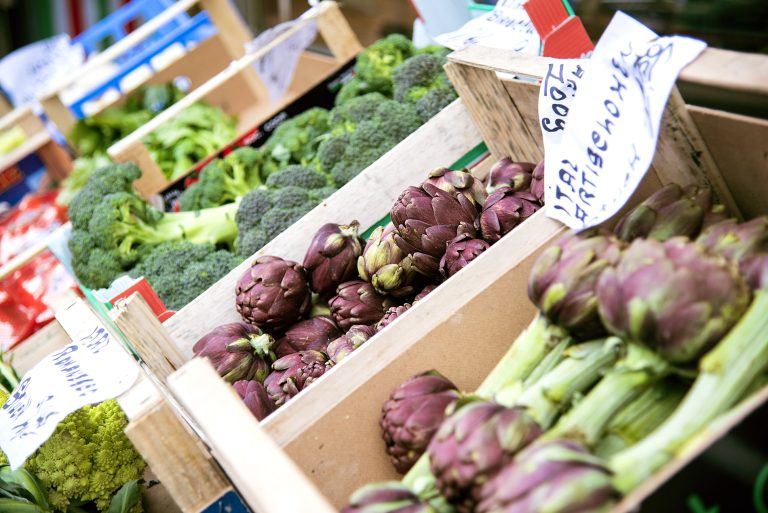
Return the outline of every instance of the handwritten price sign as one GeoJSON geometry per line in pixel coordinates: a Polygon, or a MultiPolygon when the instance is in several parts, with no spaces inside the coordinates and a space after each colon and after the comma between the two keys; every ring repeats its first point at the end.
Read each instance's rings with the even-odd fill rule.
{"type": "Polygon", "coordinates": [[[550,66],[540,91],[539,111],[544,140],[546,163],[545,172],[547,215],[577,230],[589,228],[607,220],[623,206],[637,187],[650,166],[654,156],[662,114],[680,70],[699,55],[707,44],[684,36],[660,37],[649,29],[625,14],[618,12],[595,48],[591,59],[558,61],[550,66]]]}
{"type": "Polygon", "coordinates": [[[137,378],[137,366],[126,365],[127,353],[103,326],[91,322],[84,325],[74,342],[47,356],[24,376],[18,388],[14,390],[0,411],[0,448],[7,455],[11,468],[17,468],[48,439],[58,425],[67,415],[88,404],[94,404],[116,397],[128,389],[137,378]]]}

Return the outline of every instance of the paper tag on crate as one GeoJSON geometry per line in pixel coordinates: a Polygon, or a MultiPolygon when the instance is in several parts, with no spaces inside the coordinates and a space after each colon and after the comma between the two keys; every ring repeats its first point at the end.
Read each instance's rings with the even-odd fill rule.
{"type": "Polygon", "coordinates": [[[316,38],[318,31],[316,21],[292,20],[278,25],[261,33],[251,42],[246,45],[246,51],[252,53],[264,47],[298,23],[304,24],[304,26],[268,52],[253,65],[268,90],[272,103],[280,100],[288,89],[292,79],[301,54],[316,38]]]}
{"type": "Polygon", "coordinates": [[[707,46],[703,41],[678,36],[660,37],[640,23],[623,13],[617,12],[588,61],[567,61],[551,66],[540,89],[539,110],[544,139],[545,160],[545,199],[547,215],[577,230],[593,227],[610,218],[627,202],[649,168],[654,156],[663,111],[680,70],[697,57],[707,46]]]}
{"type": "Polygon", "coordinates": [[[119,342],[114,339],[82,301],[78,302],[66,312],[71,316],[83,311],[82,323],[74,333],[73,342],[50,354],[25,374],[20,384],[0,410],[0,448],[5,453],[12,468],[17,468],[49,438],[59,423],[69,414],[89,404],[95,404],[119,396],[133,384],[138,375],[138,366],[125,364],[130,358],[119,342]]]}
{"type": "Polygon", "coordinates": [[[494,48],[508,49],[529,54],[538,55],[541,45],[541,41],[528,14],[523,7],[525,0],[499,0],[494,10],[482,16],[471,20],[458,30],[434,37],[438,43],[453,50],[458,50],[466,46],[479,45],[494,48]]]}

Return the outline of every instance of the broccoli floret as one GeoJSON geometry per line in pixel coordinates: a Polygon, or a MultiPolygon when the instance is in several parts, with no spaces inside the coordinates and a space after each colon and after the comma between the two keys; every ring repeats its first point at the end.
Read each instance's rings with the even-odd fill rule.
{"type": "Polygon", "coordinates": [[[274,171],[289,164],[308,164],[313,158],[320,142],[319,138],[328,131],[328,110],[316,107],[308,110],[281,123],[265,143],[261,150],[270,160],[264,163],[262,171],[264,177],[274,171]]]}
{"type": "Polygon", "coordinates": [[[342,105],[353,98],[374,92],[382,92],[376,90],[368,83],[363,80],[358,76],[355,76],[342,86],[337,93],[333,104],[336,106],[342,105]]]}
{"type": "Polygon", "coordinates": [[[301,187],[293,186],[289,186],[277,190],[273,192],[272,197],[274,205],[283,208],[290,208],[303,206],[308,204],[310,201],[309,191],[301,187]]]}
{"type": "Polygon", "coordinates": [[[215,159],[203,168],[195,188],[190,192],[182,193],[182,210],[186,211],[220,206],[237,200],[253,189],[263,184],[256,162],[260,159],[252,154],[257,150],[240,148],[247,151],[235,151],[223,159],[215,159]]]}
{"type": "Polygon", "coordinates": [[[323,187],[328,185],[328,179],[325,175],[311,168],[295,165],[291,165],[269,175],[266,181],[267,187],[274,188],[279,188],[291,186],[295,186],[307,189],[314,189],[323,187]]]}
{"type": "Polygon", "coordinates": [[[362,51],[357,60],[355,70],[360,79],[368,84],[372,90],[391,96],[392,90],[392,77],[394,69],[414,54],[415,48],[408,38],[400,34],[392,34],[377,41],[362,51]]]}
{"type": "Polygon", "coordinates": [[[309,198],[317,203],[321,203],[322,201],[330,196],[338,190],[332,186],[329,186],[309,191],[309,198]]]}
{"type": "Polygon", "coordinates": [[[250,257],[267,244],[270,240],[264,231],[259,228],[256,228],[249,231],[239,233],[236,243],[237,253],[239,256],[245,259],[250,257]]]}
{"type": "Polygon", "coordinates": [[[452,88],[437,88],[428,92],[415,103],[416,110],[422,122],[426,122],[452,102],[457,99],[458,95],[452,88]]]}
{"type": "Polygon", "coordinates": [[[442,58],[446,58],[452,51],[451,49],[440,45],[431,44],[425,46],[421,48],[417,48],[414,55],[425,54],[430,54],[438,56],[442,58]]]}
{"type": "Polygon", "coordinates": [[[259,226],[262,218],[274,205],[272,197],[272,191],[261,189],[257,189],[250,192],[243,197],[236,214],[236,221],[239,234],[249,231],[259,226]]]}
{"type": "Polygon", "coordinates": [[[191,211],[200,209],[203,201],[203,189],[198,181],[197,181],[186,188],[181,194],[179,198],[179,207],[181,211],[191,211]]]}
{"type": "Polygon", "coordinates": [[[352,100],[332,111],[332,118],[346,124],[345,131],[338,135],[332,135],[323,142],[318,152],[318,165],[329,170],[336,186],[341,187],[353,178],[421,125],[421,120],[413,106],[387,99],[378,94],[370,94],[352,100]]]}
{"type": "Polygon", "coordinates": [[[445,62],[445,57],[432,54],[421,54],[410,58],[395,70],[393,79],[394,83],[394,100],[413,103],[431,90],[438,88],[452,88],[443,69],[445,62]]]}
{"type": "Polygon", "coordinates": [[[80,189],[72,199],[68,207],[68,215],[73,227],[77,229],[86,229],[91,218],[95,207],[103,197],[111,193],[120,192],[132,192],[132,182],[136,180],[142,175],[139,169],[135,164],[112,164],[94,170],[89,177],[84,187],[80,189]]]}
{"type": "Polygon", "coordinates": [[[71,245],[73,256],[73,268],[78,278],[86,287],[101,288],[109,278],[113,278],[117,269],[113,261],[117,262],[124,270],[128,270],[155,246],[167,241],[184,240],[196,243],[224,244],[231,247],[237,234],[235,219],[239,201],[219,207],[189,212],[165,213],[158,211],[133,194],[125,192],[106,194],[94,207],[86,230],[74,230],[87,232],[91,239],[91,251],[101,260],[112,262],[110,266],[105,265],[105,273],[98,273],[92,262],[96,257],[82,251],[84,237],[80,235],[71,245]]]}
{"type": "Polygon", "coordinates": [[[197,244],[186,241],[172,241],[155,246],[142,263],[129,273],[135,277],[144,276],[167,307],[172,310],[179,310],[198,296],[240,263],[240,259],[226,250],[217,250],[213,244],[197,244]]]}
{"type": "Polygon", "coordinates": [[[39,479],[48,492],[49,501],[56,511],[67,511],[68,506],[93,502],[99,511],[104,512],[109,507],[113,494],[128,481],[141,479],[146,465],[124,433],[128,421],[115,400],[109,400],[94,406],[87,406],[69,415],[61,422],[48,440],[27,460],[25,467],[39,479]]]}
{"type": "Polygon", "coordinates": [[[277,206],[266,213],[260,225],[261,229],[270,240],[284,231],[310,211],[315,205],[308,203],[304,205],[290,208],[284,208],[277,206]]]}

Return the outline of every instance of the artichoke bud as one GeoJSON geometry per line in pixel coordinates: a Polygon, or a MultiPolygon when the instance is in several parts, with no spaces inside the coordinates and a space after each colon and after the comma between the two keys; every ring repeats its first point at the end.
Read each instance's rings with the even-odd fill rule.
{"type": "Polygon", "coordinates": [[[488,178],[487,190],[489,194],[502,186],[506,186],[517,192],[525,191],[529,190],[532,178],[532,172],[535,168],[535,164],[522,162],[518,163],[512,161],[509,157],[505,157],[497,162],[491,167],[488,178]]]}
{"type": "Polygon", "coordinates": [[[429,183],[449,193],[461,193],[473,203],[482,206],[485,202],[487,195],[485,188],[480,180],[476,179],[466,168],[461,170],[451,170],[445,167],[436,169],[429,174],[429,178],[423,183],[429,183]]]}
{"type": "Polygon", "coordinates": [[[357,490],[350,498],[350,503],[342,509],[340,513],[437,513],[435,509],[421,499],[405,485],[397,481],[375,483],[367,485],[357,490]]]}
{"type": "Polygon", "coordinates": [[[530,192],[536,197],[540,204],[544,205],[545,187],[544,179],[545,173],[544,162],[543,160],[537,163],[532,173],[532,177],[530,187],[530,192]]]}
{"type": "Polygon", "coordinates": [[[362,252],[362,245],[358,235],[359,224],[356,220],[347,225],[340,225],[329,223],[321,226],[314,236],[306,253],[303,264],[308,276],[311,290],[325,299],[334,292],[338,284],[355,277],[357,259],[362,252]]]}

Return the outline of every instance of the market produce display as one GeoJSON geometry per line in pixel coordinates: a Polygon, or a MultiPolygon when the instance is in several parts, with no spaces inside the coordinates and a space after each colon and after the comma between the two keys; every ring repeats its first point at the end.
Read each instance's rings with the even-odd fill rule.
{"type": "MultiPolygon", "coordinates": [[[[624,216],[612,233],[594,230],[580,234],[569,233],[539,255],[529,277],[529,296],[540,312],[473,394],[459,394],[443,408],[433,406],[435,399],[429,387],[405,395],[422,377],[415,376],[396,389],[383,407],[381,421],[384,445],[398,471],[408,471],[402,481],[368,485],[354,494],[344,511],[460,511],[488,513],[522,511],[574,512],[605,511],[673,458],[705,426],[745,397],[768,366],[768,297],[762,289],[768,264],[768,226],[765,216],[742,223],[725,217],[723,205],[713,204],[710,190],[669,184],[624,216]],[[403,397],[411,414],[393,418],[393,399],[403,397]],[[432,439],[414,445],[415,433],[432,439]],[[413,459],[403,466],[400,454],[413,459]]],[[[526,183],[529,177],[505,183],[526,183]]]]}
{"type": "MultiPolygon", "coordinates": [[[[375,229],[365,245],[358,235],[358,222],[342,225],[329,223],[320,228],[311,241],[302,265],[276,256],[259,256],[237,282],[235,306],[244,321],[254,329],[272,335],[269,351],[249,347],[249,337],[228,338],[209,352],[206,340],[223,338],[216,334],[230,328],[221,326],[198,341],[193,350],[197,357],[210,357],[220,374],[229,382],[234,369],[249,369],[254,357],[267,360],[272,369],[268,376],[237,375],[235,379],[263,382],[264,392],[258,385],[238,385],[242,398],[248,389],[249,407],[257,416],[266,415],[293,397],[424,297],[440,283],[467,265],[487,247],[527,218],[542,204],[525,213],[512,204],[494,205],[495,213],[507,221],[498,226],[491,241],[482,240],[481,221],[488,205],[486,186],[468,171],[441,168],[431,172],[420,186],[406,188],[391,209],[392,223],[375,229]],[[271,403],[264,405],[265,392],[271,403]]],[[[391,435],[393,456],[403,460],[398,464],[404,469],[418,457],[414,447],[424,446],[429,436],[409,430],[426,429],[426,426],[403,426],[403,431],[391,435]]],[[[534,164],[516,164],[504,159],[492,167],[489,180],[496,188],[492,195],[500,192],[532,202],[538,202],[522,184],[519,191],[499,185],[512,167],[521,169],[529,185],[534,164]]],[[[391,426],[406,422],[395,406],[402,398],[396,394],[393,399],[391,426]]],[[[426,386],[445,378],[422,377],[420,383],[408,387],[407,395],[426,386]]],[[[263,190],[255,190],[244,197],[241,206],[257,195],[268,194],[263,190]]]]}
{"type": "MultiPolygon", "coordinates": [[[[0,452],[0,510],[9,512],[60,513],[75,512],[142,513],[141,490],[144,483],[143,476],[146,465],[124,433],[128,421],[116,401],[110,400],[91,406],[86,406],[67,416],[43,445],[19,469],[11,470],[4,455],[0,452]]],[[[19,387],[20,377],[0,352],[0,405],[5,404],[11,392],[19,387]]]]}

